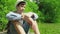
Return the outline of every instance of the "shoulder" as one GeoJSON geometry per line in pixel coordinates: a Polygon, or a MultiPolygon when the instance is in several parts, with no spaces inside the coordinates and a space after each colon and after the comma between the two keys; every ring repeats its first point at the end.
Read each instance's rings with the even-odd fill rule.
{"type": "Polygon", "coordinates": [[[32,12],[27,12],[29,13],[24,13],[27,15],[31,17],[36,20],[37,18],[38,20],[38,15],[36,13],[32,12]]]}
{"type": "Polygon", "coordinates": [[[14,13],[14,12],[11,11],[6,14],[6,15],[14,13]]]}
{"type": "Polygon", "coordinates": [[[7,13],[6,17],[7,16],[9,16],[14,15],[12,16],[16,15],[14,16],[19,16],[21,15],[17,13],[10,11],[12,12],[7,13]]]}
{"type": "Polygon", "coordinates": [[[6,16],[8,20],[17,20],[21,19],[21,15],[13,12],[9,12],[6,16]]]}
{"type": "Polygon", "coordinates": [[[37,14],[33,12],[28,12],[33,15],[31,16],[35,18],[33,18],[34,20],[38,19],[38,15],[37,14]]]}

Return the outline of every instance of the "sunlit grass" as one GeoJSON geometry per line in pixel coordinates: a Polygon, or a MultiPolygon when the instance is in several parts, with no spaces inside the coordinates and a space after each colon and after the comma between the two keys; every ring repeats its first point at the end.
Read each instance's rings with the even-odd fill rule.
{"type": "MultiPolygon", "coordinates": [[[[41,34],[60,34],[60,23],[38,23],[39,30],[41,34]]],[[[34,31],[32,30],[31,30],[32,32],[34,31]]]]}
{"type": "Polygon", "coordinates": [[[60,23],[39,23],[38,26],[39,24],[39,29],[41,33],[42,34],[60,34],[60,23]]]}

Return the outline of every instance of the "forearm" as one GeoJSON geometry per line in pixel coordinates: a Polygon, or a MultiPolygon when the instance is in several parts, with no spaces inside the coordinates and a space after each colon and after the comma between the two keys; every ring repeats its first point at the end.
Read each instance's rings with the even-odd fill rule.
{"type": "Polygon", "coordinates": [[[19,34],[25,34],[25,32],[21,25],[18,25],[20,24],[16,21],[12,24],[14,24],[15,28],[18,33],[19,34]]]}
{"type": "Polygon", "coordinates": [[[34,29],[35,34],[40,34],[37,23],[36,22],[35,20],[32,26],[33,31],[34,29]]]}
{"type": "Polygon", "coordinates": [[[14,12],[11,12],[6,15],[6,16],[9,21],[13,21],[11,22],[13,23],[15,28],[18,33],[19,34],[25,34],[24,30],[20,24],[19,25],[18,21],[15,20],[20,20],[21,19],[21,15],[14,12]]]}
{"type": "Polygon", "coordinates": [[[36,24],[36,20],[35,22],[32,18],[28,18],[30,19],[26,20],[30,25],[34,31],[35,34],[40,34],[37,23],[36,24]]]}
{"type": "Polygon", "coordinates": [[[25,20],[29,23],[33,30],[34,30],[35,34],[40,34],[39,29],[38,31],[38,27],[36,21],[35,21],[31,18],[25,18],[25,20]]]}

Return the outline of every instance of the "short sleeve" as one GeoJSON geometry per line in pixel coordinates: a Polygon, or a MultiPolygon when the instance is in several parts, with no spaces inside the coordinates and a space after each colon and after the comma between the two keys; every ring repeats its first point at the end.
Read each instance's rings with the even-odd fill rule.
{"type": "Polygon", "coordinates": [[[34,17],[33,19],[35,20],[38,19],[38,15],[35,13],[33,13],[34,17]]]}
{"type": "Polygon", "coordinates": [[[6,15],[7,19],[11,21],[12,20],[20,20],[21,19],[21,15],[13,12],[11,12],[6,15]]]}
{"type": "Polygon", "coordinates": [[[31,15],[31,18],[35,20],[38,19],[38,15],[37,14],[33,12],[29,12],[29,15],[31,15]]]}

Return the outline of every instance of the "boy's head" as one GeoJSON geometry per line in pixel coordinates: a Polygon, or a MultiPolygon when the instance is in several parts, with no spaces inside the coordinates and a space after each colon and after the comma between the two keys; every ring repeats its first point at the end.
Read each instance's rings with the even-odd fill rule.
{"type": "Polygon", "coordinates": [[[18,2],[16,6],[23,5],[27,4],[26,3],[25,1],[21,1],[19,2],[18,2]]]}
{"type": "Polygon", "coordinates": [[[17,9],[20,13],[23,12],[24,8],[25,9],[26,2],[25,1],[21,1],[17,3],[16,7],[17,9]]]}

